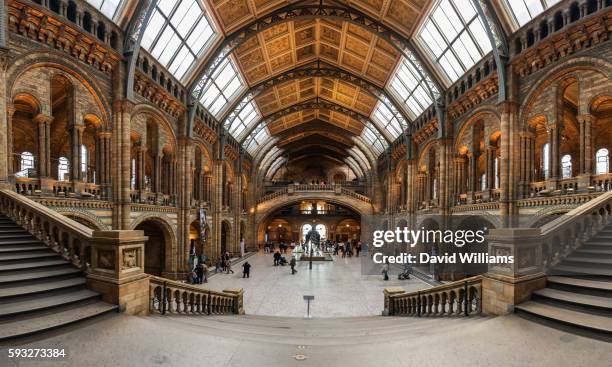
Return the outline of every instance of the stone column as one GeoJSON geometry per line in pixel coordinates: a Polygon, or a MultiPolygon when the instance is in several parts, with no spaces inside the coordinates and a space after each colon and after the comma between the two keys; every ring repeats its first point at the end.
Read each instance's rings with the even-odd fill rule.
{"type": "Polygon", "coordinates": [[[72,182],[80,181],[81,176],[80,151],[80,139],[79,126],[74,125],[71,129],[71,146],[70,169],[70,177],[72,182]]]}
{"type": "Polygon", "coordinates": [[[126,229],[130,228],[131,222],[131,191],[130,187],[131,171],[131,115],[134,105],[132,102],[125,100],[116,100],[113,104],[113,119],[112,162],[113,197],[115,205],[113,207],[113,228],[120,229],[126,229]]]}
{"type": "MultiPolygon", "coordinates": [[[[0,45],[0,79],[3,83],[0,83],[0,188],[9,188],[10,186],[8,179],[12,169],[12,144],[10,144],[12,133],[11,126],[12,112],[10,112],[7,105],[6,76],[6,71],[9,63],[8,50],[2,45],[0,45]]],[[[5,22],[2,23],[0,31],[2,35],[6,35],[5,28],[5,22]]],[[[4,4],[3,3],[2,8],[5,15],[4,4]]]]}
{"type": "Polygon", "coordinates": [[[516,130],[517,108],[516,103],[510,102],[502,102],[498,107],[500,111],[501,117],[500,121],[501,133],[500,147],[501,155],[499,162],[500,182],[500,213],[502,222],[504,226],[511,226],[514,219],[513,217],[516,212],[515,193],[518,176],[517,178],[515,174],[515,164],[514,159],[518,159],[517,151],[516,134],[512,140],[511,136],[516,130]]]}
{"type": "Polygon", "coordinates": [[[596,172],[593,172],[593,164],[595,157],[595,153],[593,147],[592,127],[595,121],[595,117],[590,114],[577,115],[577,119],[580,125],[580,163],[579,161],[580,169],[580,174],[578,177],[578,188],[582,191],[588,190],[588,188],[591,184],[591,176],[596,172]]]}
{"type": "Polygon", "coordinates": [[[145,145],[141,143],[138,149],[137,153],[136,180],[136,188],[141,192],[145,190],[145,184],[146,186],[145,177],[145,164],[147,149],[145,145]]]}
{"type": "Polygon", "coordinates": [[[51,173],[50,166],[50,125],[53,120],[52,116],[41,114],[39,114],[34,117],[34,121],[38,123],[38,174],[40,178],[44,178],[49,177],[51,173]]]}
{"type": "Polygon", "coordinates": [[[154,155],[153,170],[154,170],[153,175],[153,180],[152,191],[157,193],[162,192],[161,182],[162,166],[162,159],[161,154],[157,153],[154,155]]]}
{"type": "Polygon", "coordinates": [[[485,163],[486,171],[485,175],[486,179],[486,189],[491,190],[495,188],[495,169],[494,169],[496,153],[495,151],[495,147],[489,145],[486,149],[486,165],[485,163]]]}

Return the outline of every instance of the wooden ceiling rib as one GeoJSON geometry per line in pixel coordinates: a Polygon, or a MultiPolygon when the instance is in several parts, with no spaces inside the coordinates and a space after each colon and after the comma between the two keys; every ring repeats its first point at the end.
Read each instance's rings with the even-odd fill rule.
{"type": "MultiPolygon", "coordinates": [[[[248,85],[252,86],[294,68],[319,60],[348,71],[382,88],[385,86],[400,59],[400,54],[391,44],[374,34],[354,24],[336,19],[297,19],[277,24],[250,38],[233,52],[233,56],[248,85]]],[[[304,101],[319,97],[365,115],[371,114],[377,102],[376,98],[358,87],[342,81],[329,78],[317,77],[290,81],[274,87],[256,97],[255,102],[263,115],[267,115],[304,101]]],[[[350,0],[343,3],[369,15],[408,37],[417,23],[428,0],[350,0]]],[[[258,18],[296,1],[282,0],[207,0],[223,33],[228,34],[233,32],[258,18]]],[[[270,133],[274,135],[294,126],[315,120],[321,120],[343,128],[351,133],[360,134],[363,129],[363,124],[341,113],[323,110],[295,112],[269,124],[270,133]]]]}

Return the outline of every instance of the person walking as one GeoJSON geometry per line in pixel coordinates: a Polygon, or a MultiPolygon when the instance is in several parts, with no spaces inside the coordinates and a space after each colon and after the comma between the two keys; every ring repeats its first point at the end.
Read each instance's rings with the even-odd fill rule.
{"type": "Polygon", "coordinates": [[[227,271],[227,274],[230,274],[230,271],[233,275],[234,273],[234,272],[231,268],[231,262],[230,260],[226,260],[225,267],[227,271]]]}
{"type": "Polygon", "coordinates": [[[280,261],[281,256],[280,252],[276,251],[278,252],[275,252],[273,256],[274,262],[274,266],[278,266],[280,261]]]}
{"type": "Polygon", "coordinates": [[[243,265],[243,278],[250,278],[250,271],[251,265],[247,260],[243,265]]]}
{"type": "Polygon", "coordinates": [[[291,272],[293,276],[296,272],[298,271],[296,269],[295,271],[296,261],[296,260],[294,256],[293,255],[290,261],[291,272]]]}
{"type": "Polygon", "coordinates": [[[204,277],[204,271],[203,266],[200,262],[196,265],[195,272],[197,276],[197,284],[202,284],[204,277]]]}
{"type": "Polygon", "coordinates": [[[388,273],[389,271],[389,259],[388,261],[387,259],[382,268],[382,273],[384,276],[384,281],[388,281],[389,279],[388,273]]]}

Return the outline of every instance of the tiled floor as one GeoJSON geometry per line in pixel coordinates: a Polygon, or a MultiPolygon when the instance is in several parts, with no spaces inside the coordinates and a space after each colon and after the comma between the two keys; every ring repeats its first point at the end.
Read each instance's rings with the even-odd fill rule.
{"type": "Polygon", "coordinates": [[[260,315],[302,317],[305,313],[304,295],[314,295],[315,299],[311,306],[311,312],[314,317],[335,317],[380,315],[383,308],[383,291],[384,287],[401,286],[408,292],[428,288],[427,284],[417,279],[400,281],[395,277],[383,282],[382,275],[371,275],[365,276],[361,274],[361,260],[357,258],[347,258],[335,257],[335,261],[313,262],[313,270],[308,269],[308,262],[298,261],[297,274],[291,275],[290,266],[273,266],[272,255],[260,253],[246,259],[252,266],[250,279],[242,279],[242,264],[233,265],[234,274],[216,274],[202,287],[218,290],[229,288],[243,288],[245,292],[244,304],[246,313],[260,315]]]}

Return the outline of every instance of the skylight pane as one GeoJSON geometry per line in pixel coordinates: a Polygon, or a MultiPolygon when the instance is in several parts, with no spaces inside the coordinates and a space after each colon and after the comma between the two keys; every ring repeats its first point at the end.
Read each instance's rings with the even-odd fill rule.
{"type": "Polygon", "coordinates": [[[535,17],[558,2],[560,0],[505,0],[506,5],[509,9],[517,23],[519,27],[520,27],[527,23],[535,17]]]}
{"type": "MultiPolygon", "coordinates": [[[[390,81],[389,85],[391,92],[403,102],[405,107],[411,113],[413,118],[417,117],[432,103],[432,99],[425,84],[426,82],[413,65],[407,59],[402,59],[397,71],[390,81]]],[[[385,108],[390,113],[392,112],[385,108]]]]}
{"type": "MultiPolygon", "coordinates": [[[[483,58],[491,49],[489,38],[471,1],[460,1],[438,0],[426,20],[417,37],[435,63],[446,76],[451,83],[455,81],[471,67],[483,58]]],[[[524,0],[516,0],[521,3],[524,0]]]]}
{"type": "Polygon", "coordinates": [[[157,2],[156,8],[144,32],[141,46],[148,50],[151,54],[177,78],[181,80],[195,64],[198,56],[202,53],[204,49],[212,44],[212,40],[216,35],[209,22],[200,3],[194,0],[180,0],[176,1],[165,0],[157,2]]]}
{"type": "Polygon", "coordinates": [[[114,20],[117,11],[122,4],[124,0],[85,0],[90,4],[100,10],[105,16],[111,20],[114,20]]]}

